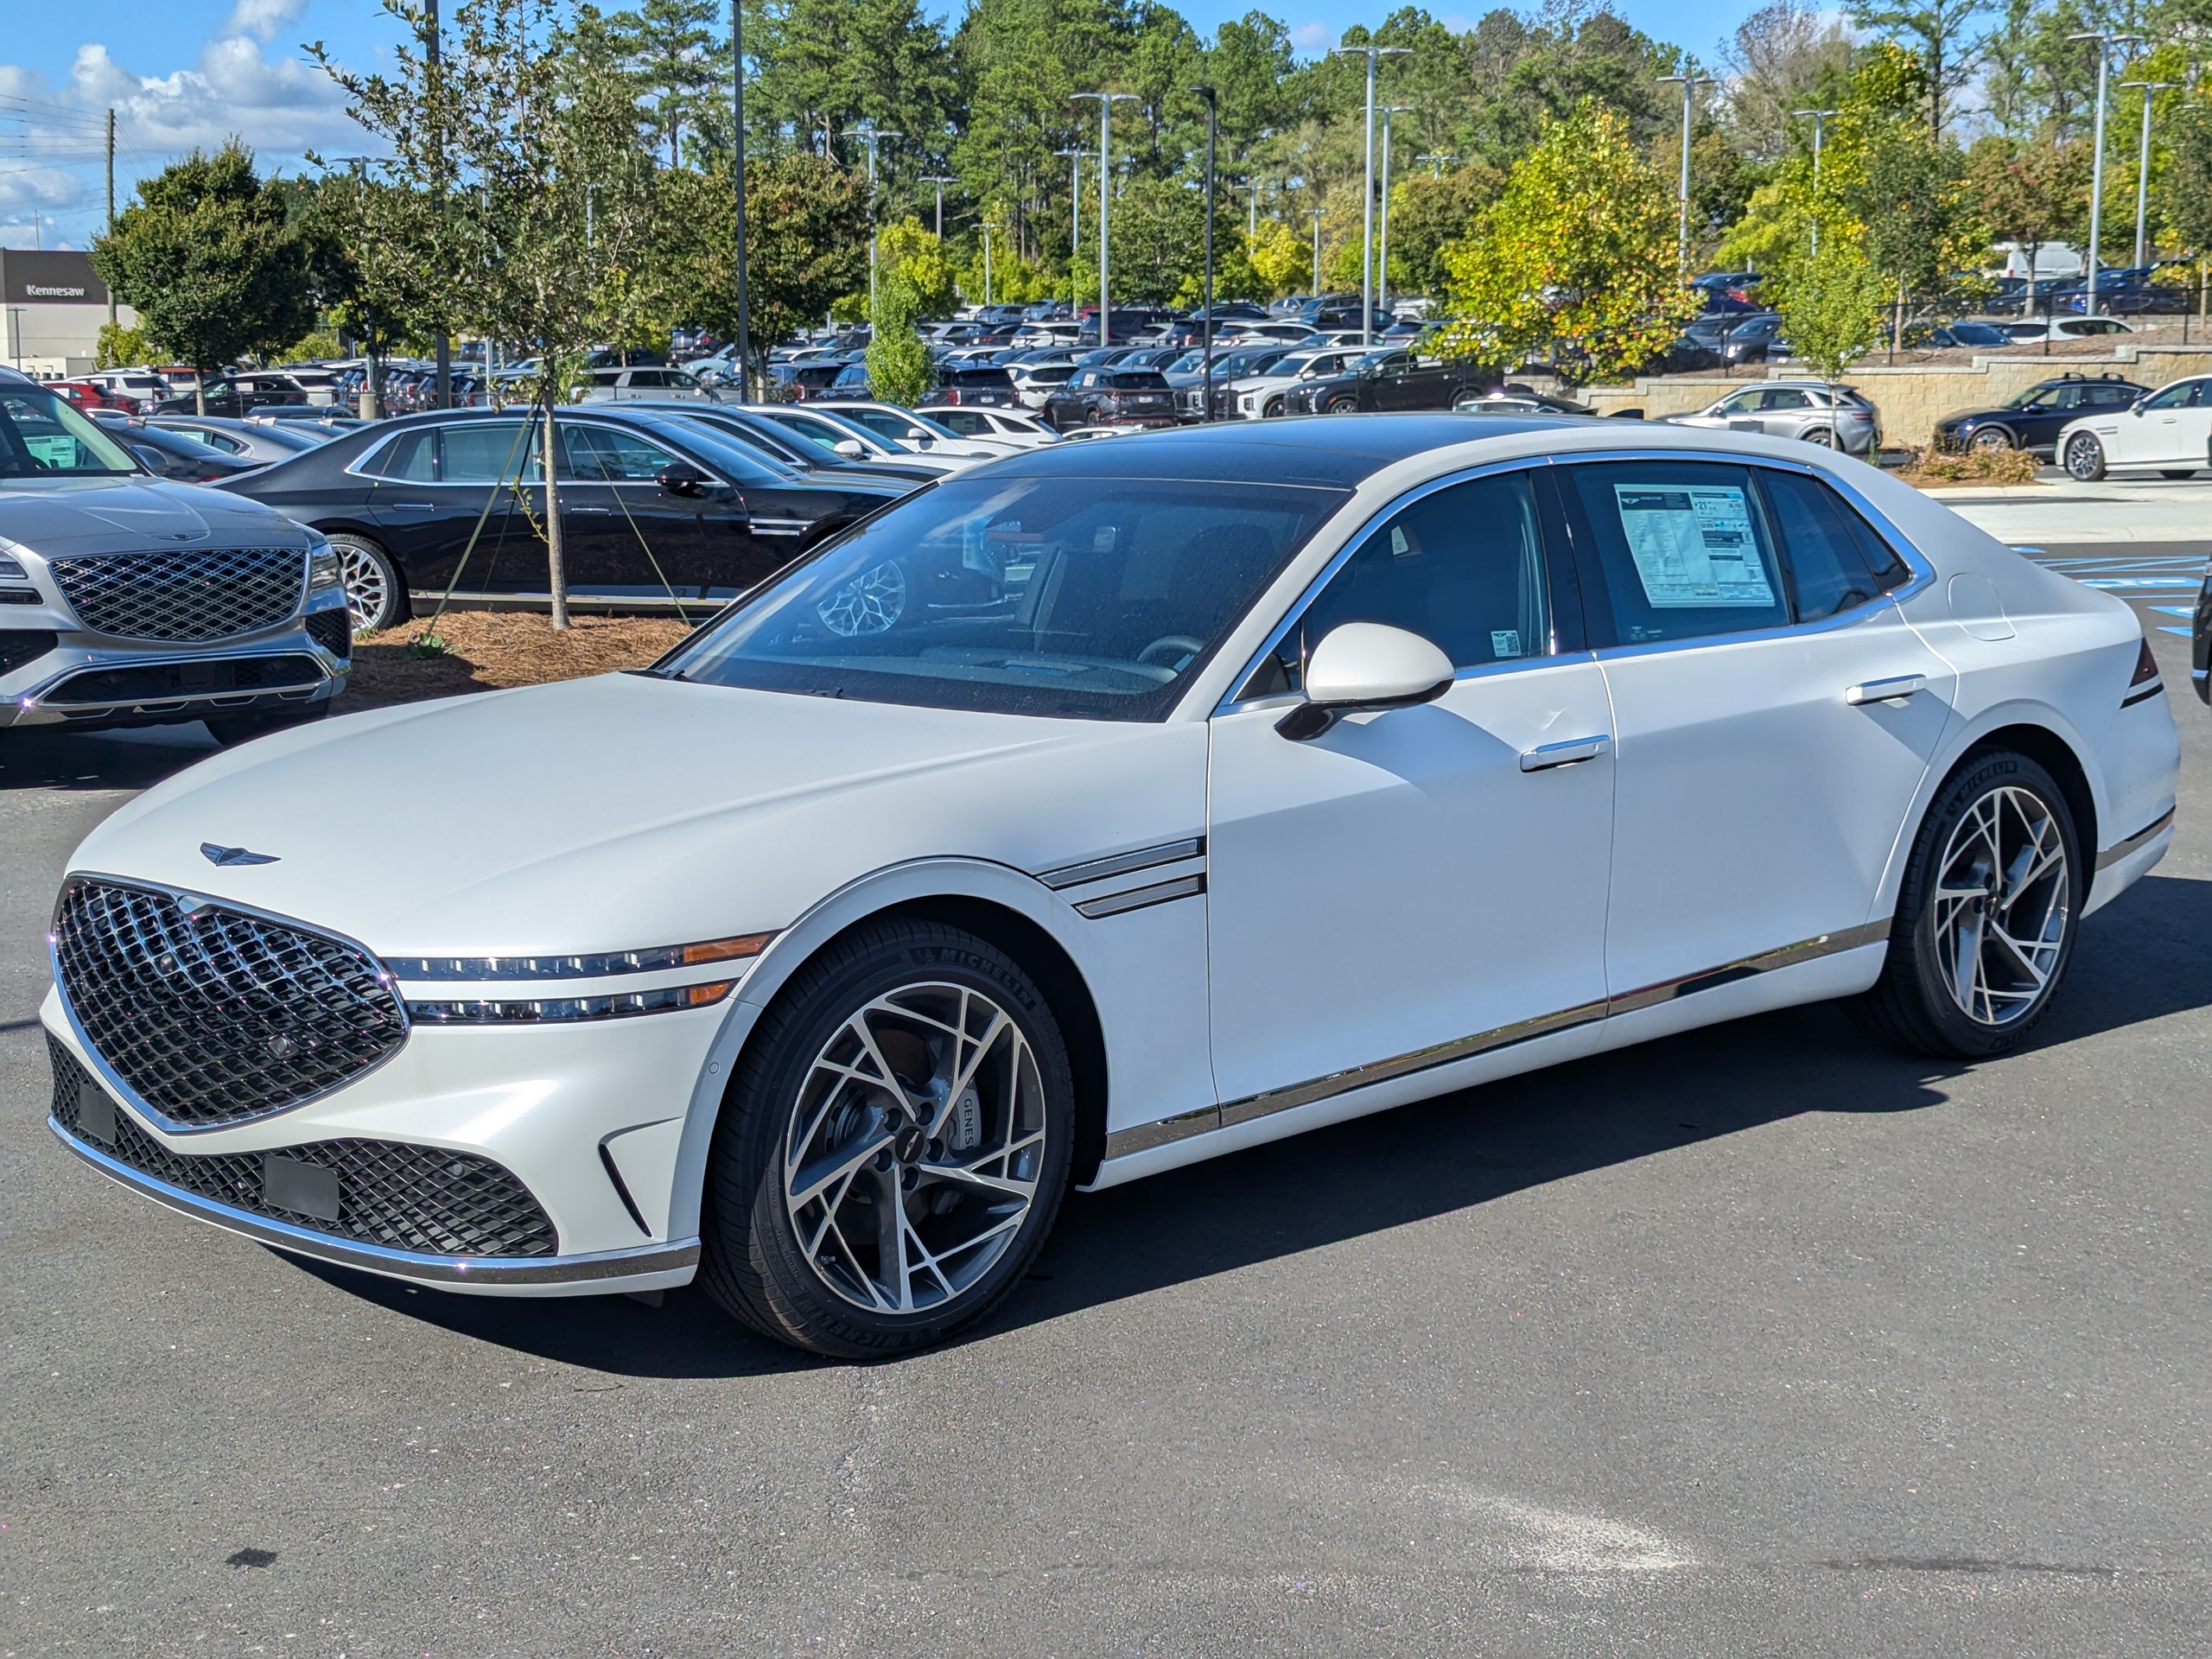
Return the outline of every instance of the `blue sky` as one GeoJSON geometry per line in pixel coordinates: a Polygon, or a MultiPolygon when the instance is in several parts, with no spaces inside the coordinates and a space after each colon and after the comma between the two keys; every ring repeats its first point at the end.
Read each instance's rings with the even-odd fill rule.
{"type": "MultiPolygon", "coordinates": [[[[106,107],[118,109],[118,200],[127,200],[134,180],[191,149],[239,133],[271,167],[293,168],[309,147],[330,155],[351,153],[362,143],[322,74],[300,52],[301,42],[321,40],[349,66],[371,68],[389,48],[397,29],[372,0],[101,0],[82,6],[11,4],[0,62],[0,246],[83,246],[102,223],[101,128],[106,107]]],[[[1756,0],[1615,0],[1615,10],[1640,29],[1683,43],[1709,60],[1716,42],[1752,9],[1756,0]]],[[[1270,10],[1285,17],[1302,49],[1319,49],[1351,22],[1375,21],[1388,8],[1340,0],[1297,0],[1270,10]]],[[[1202,33],[1249,9],[1253,0],[1192,0],[1180,8],[1202,33]]],[[[1437,13],[1458,27],[1488,8],[1479,3],[1437,3],[1437,13]]]]}

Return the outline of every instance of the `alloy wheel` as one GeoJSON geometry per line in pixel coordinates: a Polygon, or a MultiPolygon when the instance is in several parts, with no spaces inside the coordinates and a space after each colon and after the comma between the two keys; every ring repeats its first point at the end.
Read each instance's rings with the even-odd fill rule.
{"type": "Polygon", "coordinates": [[[2106,461],[2101,445],[2096,438],[2086,432],[2075,434],[2068,442],[2064,457],[2066,471],[2077,480],[2093,482],[2101,480],[2105,475],[2106,461]]]}
{"type": "Polygon", "coordinates": [[[386,614],[391,601],[390,577],[380,561],[365,549],[350,543],[340,543],[343,588],[356,633],[372,631],[386,614]]]}
{"type": "Polygon", "coordinates": [[[1945,849],[1929,912],[1946,988],[1968,1020],[1986,1027],[2003,1027],[2026,1017],[2043,1001],[2063,952],[2072,918],[2070,882],[2064,834],[2050,806],[2032,791],[2009,785],[1992,789],[1974,803],[1961,818],[1945,849]]]}
{"type": "Polygon", "coordinates": [[[877,1314],[941,1310],[977,1285],[1013,1243],[1036,1200],[1046,1162],[1047,1120],[1044,1083],[1028,1039],[1011,1014],[991,996],[963,985],[923,981],[874,998],[846,1019],[820,1050],[802,1082],[783,1138],[781,1177],[786,1211],[801,1253],[820,1281],[843,1300],[877,1314]]]}
{"type": "Polygon", "coordinates": [[[1984,451],[2006,450],[2013,447],[2010,434],[2003,428],[1990,427],[1976,429],[1970,441],[1970,448],[1984,451]]]}

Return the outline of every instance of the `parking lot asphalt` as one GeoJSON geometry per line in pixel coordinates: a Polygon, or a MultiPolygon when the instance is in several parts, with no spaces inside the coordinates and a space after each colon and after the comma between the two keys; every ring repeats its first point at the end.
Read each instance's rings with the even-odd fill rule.
{"type": "MultiPolygon", "coordinates": [[[[2178,842],[2158,871],[2086,925],[2063,999],[2030,1051],[1986,1065],[1936,1065],[1875,1047],[1833,1006],[1781,1013],[1458,1095],[1071,1203],[1033,1282],[974,1336],[939,1352],[868,1368],[819,1363],[746,1338],[689,1290],[653,1309],[626,1299],[504,1303],[448,1297],[304,1265],[141,1201],[76,1164],[46,1131],[42,926],[73,841],[132,791],[208,748],[194,728],[134,738],[0,736],[0,1299],[7,1410],[0,1453],[0,1651],[9,1655],[1388,1654],[2202,1655],[2212,1626],[2212,713],[2195,701],[2161,590],[2119,588],[2144,612],[2184,737],[2178,842]]],[[[364,881],[404,880],[401,851],[364,881]]],[[[2127,555],[2203,558],[2203,543],[2127,555]]]]}

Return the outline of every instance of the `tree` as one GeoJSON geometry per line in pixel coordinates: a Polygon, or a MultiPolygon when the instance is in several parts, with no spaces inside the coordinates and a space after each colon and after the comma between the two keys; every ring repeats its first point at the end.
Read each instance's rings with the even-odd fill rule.
{"type": "Polygon", "coordinates": [[[664,146],[670,168],[683,161],[682,137],[699,105],[718,102],[729,74],[726,7],[717,0],[645,0],[636,10],[616,13],[605,21],[616,47],[626,60],[630,73],[648,104],[651,136],[657,148],[664,146]]]}
{"type": "MultiPolygon", "coordinates": [[[[1863,355],[1878,335],[1885,284],[1853,237],[1832,235],[1816,256],[1803,252],[1774,275],[1777,302],[1792,352],[1807,361],[1831,388],[1851,364],[1863,355]]],[[[1840,448],[1831,399],[1830,442],[1840,448]]]]}
{"type": "Polygon", "coordinates": [[[951,315],[960,300],[953,269],[938,237],[924,227],[918,217],[910,216],[882,228],[876,238],[880,271],[879,288],[883,278],[896,278],[910,290],[918,318],[941,318],[951,315]]]}
{"type": "Polygon", "coordinates": [[[1906,41],[1924,68],[1928,125],[1932,134],[1941,137],[1949,118],[1951,95],[1963,88],[1971,78],[1978,60],[1967,31],[1975,18],[1987,10],[1988,0],[1847,0],[1847,14],[1859,26],[1879,31],[1886,39],[1906,41]]]}
{"type": "Polygon", "coordinates": [[[1966,196],[1993,240],[2018,244],[2028,264],[2027,312],[2034,311],[2035,266],[2039,250],[2083,219],[2091,178],[2090,147],[2078,140],[2018,143],[1993,133],[1978,141],[1967,155],[1963,181],[1966,196]]]}
{"type": "MultiPolygon", "coordinates": [[[[1504,181],[1503,175],[1478,160],[1440,174],[1415,170],[1394,182],[1390,194],[1389,252],[1394,289],[1432,296],[1442,294],[1450,277],[1443,256],[1448,245],[1471,233],[1481,212],[1497,198],[1504,181]]],[[[1301,259],[1310,259],[1310,250],[1300,248],[1301,259]]],[[[1310,276],[1310,271],[1301,266],[1300,277],[1310,276]]]]}
{"type": "MultiPolygon", "coordinates": [[[[137,309],[146,340],[156,351],[193,365],[202,383],[210,372],[240,355],[283,350],[314,327],[304,250],[291,225],[283,191],[256,176],[251,152],[234,137],[213,156],[197,150],[138,188],[138,200],[118,215],[113,232],[94,239],[91,262],[120,301],[137,309]]],[[[197,406],[204,412],[204,391],[195,390],[197,406]]]]}
{"type": "Polygon", "coordinates": [[[1270,219],[1260,221],[1256,237],[1250,239],[1246,255],[1261,292],[1254,297],[1270,298],[1302,290],[1311,279],[1310,245],[1283,221],[1270,219]]]}
{"type": "Polygon", "coordinates": [[[1791,148],[1797,108],[1831,106],[1835,100],[1822,92],[1839,92],[1851,62],[1851,38],[1836,15],[1796,0],[1771,0],[1745,18],[1719,51],[1719,65],[1726,78],[1726,107],[1733,141],[1747,155],[1772,161],[1791,148]]]}
{"type": "Polygon", "coordinates": [[[1845,205],[1865,228],[1865,248],[1870,263],[1894,289],[1895,304],[1891,352],[1900,346],[1909,294],[1932,292],[1947,272],[1987,244],[1988,238],[1974,233],[1961,181],[1959,153],[1914,122],[1891,122],[1878,130],[1866,149],[1862,175],[1844,193],[1845,205]]]}
{"type": "Polygon", "coordinates": [[[1566,118],[1547,122],[1538,143],[1511,172],[1502,195],[1483,215],[1475,234],[1444,254],[1454,322],[1445,335],[1445,349],[1510,364],[1541,353],[1572,383],[1624,372],[1652,357],[1673,339],[1694,307],[1676,270],[1675,209],[1669,185],[1637,152],[1624,118],[1587,99],[1566,118]]]}
{"type": "Polygon", "coordinates": [[[910,406],[920,403],[930,389],[931,376],[930,354],[915,326],[922,312],[918,299],[904,270],[880,272],[871,317],[872,333],[866,355],[871,396],[887,402],[910,406]]]}

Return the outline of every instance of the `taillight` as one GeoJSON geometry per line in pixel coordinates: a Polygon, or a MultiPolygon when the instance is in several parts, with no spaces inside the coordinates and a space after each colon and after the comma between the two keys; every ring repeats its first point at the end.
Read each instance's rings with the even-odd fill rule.
{"type": "Polygon", "coordinates": [[[2138,663],[2129,684],[2131,690],[2157,680],[2159,677],[2159,672],[2146,638],[2141,642],[2138,663]]]}

